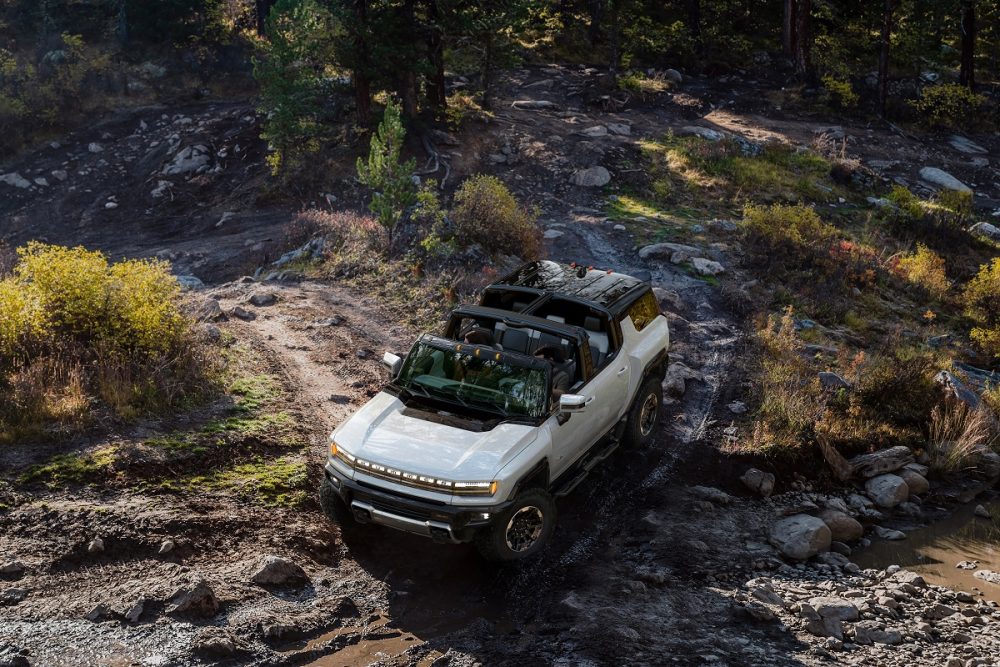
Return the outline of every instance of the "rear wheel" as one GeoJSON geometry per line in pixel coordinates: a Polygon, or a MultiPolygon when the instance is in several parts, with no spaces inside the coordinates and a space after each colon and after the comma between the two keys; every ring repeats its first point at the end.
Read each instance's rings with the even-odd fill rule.
{"type": "Polygon", "coordinates": [[[326,516],[332,521],[340,525],[349,525],[354,523],[354,519],[349,509],[342,499],[333,488],[327,479],[324,477],[319,493],[319,497],[321,508],[326,516]]]}
{"type": "Polygon", "coordinates": [[[623,442],[628,447],[639,447],[647,445],[653,441],[659,422],[662,409],[663,397],[662,385],[658,376],[647,378],[641,387],[634,400],[629,412],[623,442]]]}
{"type": "Polygon", "coordinates": [[[479,530],[475,540],[477,549],[484,558],[491,561],[508,562],[529,558],[544,549],[553,534],[556,521],[556,507],[553,498],[543,490],[535,488],[526,491],[519,495],[511,507],[504,511],[488,526],[479,530]]]}

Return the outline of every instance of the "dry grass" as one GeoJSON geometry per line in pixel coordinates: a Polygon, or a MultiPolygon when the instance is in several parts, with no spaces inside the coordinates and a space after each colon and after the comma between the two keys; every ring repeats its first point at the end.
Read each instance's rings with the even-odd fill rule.
{"type": "Polygon", "coordinates": [[[970,469],[975,465],[982,453],[989,451],[996,438],[994,416],[983,406],[974,409],[964,403],[956,402],[948,405],[939,406],[934,409],[931,416],[927,446],[930,469],[942,475],[951,475],[970,469]]]}

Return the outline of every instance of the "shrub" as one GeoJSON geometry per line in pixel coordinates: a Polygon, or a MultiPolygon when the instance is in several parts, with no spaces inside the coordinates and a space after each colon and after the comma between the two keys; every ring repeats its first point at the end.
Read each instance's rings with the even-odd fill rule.
{"type": "Polygon", "coordinates": [[[927,451],[930,469],[942,475],[954,474],[974,466],[982,454],[989,450],[995,438],[993,430],[993,418],[983,406],[974,409],[961,401],[948,405],[938,406],[932,411],[927,444],[927,451]]]}
{"type": "Polygon", "coordinates": [[[1000,258],[996,258],[990,264],[981,266],[979,272],[967,285],[964,291],[965,313],[977,323],[971,332],[971,338],[987,353],[1000,358],[1000,258]]]}
{"type": "Polygon", "coordinates": [[[822,79],[822,83],[828,92],[833,103],[837,107],[843,109],[852,109],[856,107],[859,101],[859,96],[853,89],[849,81],[840,80],[832,75],[825,75],[822,79]]]}
{"type": "Polygon", "coordinates": [[[896,262],[895,268],[898,274],[912,284],[917,286],[936,299],[941,299],[945,298],[951,286],[946,274],[945,262],[943,258],[922,244],[918,244],[916,252],[901,258],[896,262]]]}
{"type": "Polygon", "coordinates": [[[455,229],[455,239],[460,245],[467,246],[478,244],[489,254],[501,253],[515,255],[524,259],[533,259],[538,257],[540,250],[540,239],[533,212],[521,206],[503,183],[494,176],[479,175],[468,178],[454,195],[454,207],[451,214],[455,229]]]}
{"type": "Polygon", "coordinates": [[[770,206],[749,205],[745,208],[742,223],[746,239],[746,246],[751,255],[766,264],[767,273],[778,274],[792,270],[808,268],[817,256],[826,254],[837,234],[835,229],[821,220],[815,210],[808,206],[775,204],[770,206]]]}
{"type": "Polygon", "coordinates": [[[12,276],[0,281],[0,391],[5,391],[5,401],[0,404],[0,440],[8,439],[19,430],[44,427],[50,421],[83,421],[86,415],[104,409],[124,419],[169,405],[210,388],[213,365],[179,309],[179,286],[164,261],[128,260],[112,264],[99,252],[32,243],[18,250],[18,261],[12,276]]]}
{"type": "Polygon", "coordinates": [[[924,88],[919,99],[914,103],[917,110],[924,114],[926,122],[932,126],[959,127],[966,124],[975,111],[985,103],[986,99],[983,95],[976,94],[966,86],[953,83],[945,83],[924,88]]]}

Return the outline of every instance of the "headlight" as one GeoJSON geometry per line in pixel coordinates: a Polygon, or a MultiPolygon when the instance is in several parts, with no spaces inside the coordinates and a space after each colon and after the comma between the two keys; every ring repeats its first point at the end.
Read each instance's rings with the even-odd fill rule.
{"type": "Polygon", "coordinates": [[[408,486],[446,493],[469,496],[494,496],[498,488],[498,481],[454,481],[412,473],[366,460],[358,458],[338,446],[336,442],[330,441],[330,455],[351,468],[379,478],[396,482],[408,486]]]}

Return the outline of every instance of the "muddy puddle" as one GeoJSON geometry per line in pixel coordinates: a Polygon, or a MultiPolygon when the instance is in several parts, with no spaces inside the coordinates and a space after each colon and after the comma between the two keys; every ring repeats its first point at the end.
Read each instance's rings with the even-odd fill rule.
{"type": "Polygon", "coordinates": [[[970,503],[961,507],[950,517],[909,533],[904,541],[876,541],[868,548],[857,552],[853,559],[860,567],[882,569],[894,564],[919,573],[929,583],[973,593],[981,592],[985,599],[1000,602],[1000,585],[990,583],[975,576],[976,571],[987,570],[1000,573],[1000,499],[984,505],[992,515],[992,519],[977,517],[974,511],[977,503],[970,503]],[[964,563],[964,567],[958,567],[958,563],[964,563]]]}

